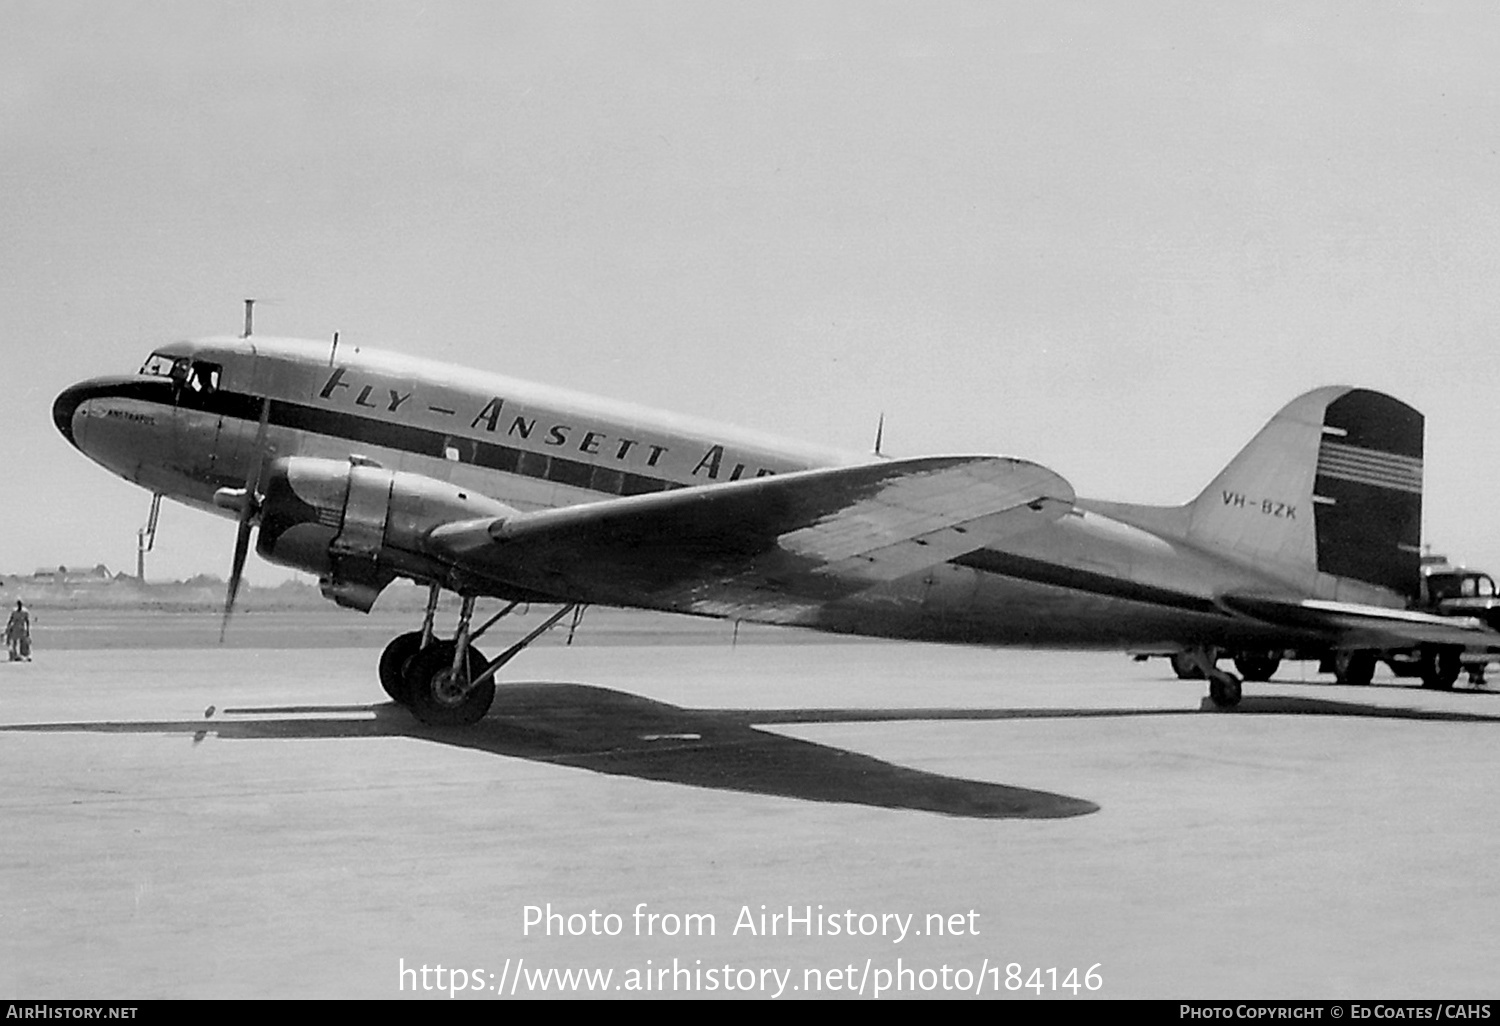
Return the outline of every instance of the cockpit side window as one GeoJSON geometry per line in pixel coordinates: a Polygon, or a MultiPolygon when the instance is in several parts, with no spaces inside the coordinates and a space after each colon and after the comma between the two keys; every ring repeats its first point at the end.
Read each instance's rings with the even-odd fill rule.
{"type": "Polygon", "coordinates": [[[186,383],[187,388],[200,395],[209,395],[218,390],[221,371],[221,365],[200,361],[196,361],[191,364],[187,374],[186,383]]]}

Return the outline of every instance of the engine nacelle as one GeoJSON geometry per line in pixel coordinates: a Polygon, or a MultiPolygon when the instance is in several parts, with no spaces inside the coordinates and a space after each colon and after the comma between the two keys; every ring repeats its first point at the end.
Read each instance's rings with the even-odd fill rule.
{"type": "Polygon", "coordinates": [[[451,521],[516,514],[514,509],[475,491],[418,474],[389,470],[356,460],[346,462],[310,457],[284,457],[267,465],[256,550],[267,561],[318,574],[323,594],[338,604],[368,612],[383,588],[399,575],[429,576],[442,572],[422,551],[421,541],[432,528],[451,521]]]}

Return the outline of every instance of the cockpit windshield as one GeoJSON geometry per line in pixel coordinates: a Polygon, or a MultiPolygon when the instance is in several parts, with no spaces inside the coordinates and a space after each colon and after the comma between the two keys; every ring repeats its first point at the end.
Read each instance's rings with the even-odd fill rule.
{"type": "Polygon", "coordinates": [[[152,353],[141,367],[139,373],[143,375],[161,377],[169,377],[179,381],[185,380],[188,374],[189,360],[185,357],[176,357],[161,353],[152,353]]]}
{"type": "Polygon", "coordinates": [[[151,355],[141,367],[140,374],[148,376],[169,378],[179,386],[179,393],[184,389],[190,393],[207,396],[218,390],[222,368],[219,364],[157,352],[151,355]]]}

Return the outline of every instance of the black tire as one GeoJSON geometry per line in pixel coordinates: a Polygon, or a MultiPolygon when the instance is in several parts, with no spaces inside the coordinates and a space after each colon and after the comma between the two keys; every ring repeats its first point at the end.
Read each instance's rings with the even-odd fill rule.
{"type": "Polygon", "coordinates": [[[380,658],[378,669],[379,680],[386,694],[399,704],[406,705],[408,701],[408,686],[403,674],[407,661],[420,650],[421,632],[415,631],[397,636],[387,645],[380,658]]]}
{"type": "Polygon", "coordinates": [[[1272,652],[1245,652],[1237,654],[1234,658],[1234,664],[1245,681],[1262,682],[1270,680],[1281,664],[1281,654],[1272,652]]]}
{"type": "Polygon", "coordinates": [[[1340,650],[1334,654],[1333,661],[1335,678],[1338,683],[1346,685],[1363,686],[1371,683],[1376,665],[1376,653],[1371,650],[1340,650]]]}
{"type": "Polygon", "coordinates": [[[1172,669],[1179,679],[1192,680],[1203,679],[1204,674],[1189,654],[1185,652],[1176,652],[1169,657],[1172,669]]]}
{"type": "Polygon", "coordinates": [[[1209,679],[1209,696],[1213,703],[1220,708],[1233,708],[1240,703],[1242,696],[1241,682],[1231,674],[1216,674],[1209,679]]]}
{"type": "MultiPolygon", "coordinates": [[[[453,641],[436,642],[414,655],[407,661],[404,675],[410,688],[408,706],[419,721],[430,726],[462,726],[476,723],[486,715],[494,699],[495,690],[493,678],[476,687],[465,690],[455,687],[452,679],[453,641]]],[[[467,662],[467,675],[471,680],[489,664],[478,650],[470,647],[467,662]]]]}
{"type": "Polygon", "coordinates": [[[1421,669],[1422,687],[1430,689],[1451,691],[1461,671],[1461,649],[1449,646],[1423,646],[1421,653],[1421,669]]]}

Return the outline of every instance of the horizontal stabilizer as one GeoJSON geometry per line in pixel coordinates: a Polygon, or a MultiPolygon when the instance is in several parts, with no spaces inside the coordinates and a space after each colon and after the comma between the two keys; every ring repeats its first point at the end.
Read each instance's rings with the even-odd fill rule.
{"type": "Polygon", "coordinates": [[[1299,601],[1258,596],[1226,594],[1218,597],[1220,605],[1232,612],[1282,627],[1303,630],[1335,636],[1341,648],[1386,648],[1428,644],[1500,649],[1500,635],[1473,617],[1447,617],[1401,609],[1312,599],[1299,601]]]}
{"type": "Polygon", "coordinates": [[[428,546],[465,570],[572,600],[796,622],[823,603],[939,564],[1059,517],[1073,507],[1074,491],[1062,477],[1035,463],[1003,456],[922,457],[815,470],[446,525],[431,532],[428,546]]]}

